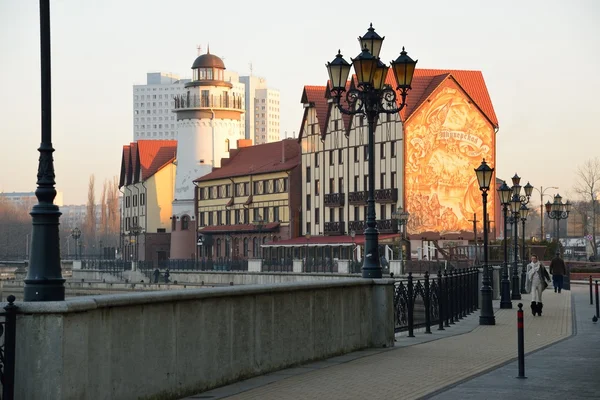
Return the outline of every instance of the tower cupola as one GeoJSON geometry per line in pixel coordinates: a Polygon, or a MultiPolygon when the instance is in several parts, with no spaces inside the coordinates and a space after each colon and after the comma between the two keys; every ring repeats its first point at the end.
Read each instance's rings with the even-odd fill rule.
{"type": "Polygon", "coordinates": [[[185,87],[198,86],[225,86],[230,88],[232,87],[231,83],[225,81],[224,75],[225,67],[223,60],[217,56],[210,53],[210,48],[208,48],[207,53],[201,55],[196,58],[192,66],[193,73],[193,77],[192,81],[186,84],[185,87]]]}

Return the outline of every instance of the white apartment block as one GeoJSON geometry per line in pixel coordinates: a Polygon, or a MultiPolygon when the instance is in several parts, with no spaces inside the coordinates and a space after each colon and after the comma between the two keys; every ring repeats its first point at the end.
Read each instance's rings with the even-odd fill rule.
{"type": "Polygon", "coordinates": [[[254,108],[255,123],[254,128],[254,134],[253,138],[254,144],[260,144],[269,142],[280,141],[280,100],[279,91],[267,88],[262,88],[255,91],[254,108]]]}

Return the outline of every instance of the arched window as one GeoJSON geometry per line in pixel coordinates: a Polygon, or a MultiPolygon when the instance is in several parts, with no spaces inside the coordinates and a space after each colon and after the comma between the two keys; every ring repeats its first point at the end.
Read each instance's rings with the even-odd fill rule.
{"type": "Polygon", "coordinates": [[[216,244],[216,255],[217,257],[221,257],[221,239],[217,239],[216,244]]]}
{"type": "Polygon", "coordinates": [[[189,228],[189,216],[185,215],[181,217],[181,230],[188,230],[189,228]]]}
{"type": "Polygon", "coordinates": [[[247,258],[248,256],[248,250],[249,252],[248,245],[248,238],[244,238],[243,245],[243,256],[247,258]]]}
{"type": "Polygon", "coordinates": [[[258,241],[256,237],[254,237],[253,240],[253,257],[258,258],[259,256],[259,245],[258,241]]]}

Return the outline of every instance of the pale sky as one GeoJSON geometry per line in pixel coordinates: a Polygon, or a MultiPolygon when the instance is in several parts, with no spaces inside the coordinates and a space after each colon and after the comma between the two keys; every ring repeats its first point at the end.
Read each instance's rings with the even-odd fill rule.
{"type": "MultiPolygon", "coordinates": [[[[497,177],[507,180],[516,172],[536,187],[558,186],[564,198],[572,189],[575,170],[580,163],[600,153],[597,98],[600,91],[600,2],[595,0],[529,0],[525,1],[435,0],[378,3],[350,0],[344,2],[307,0],[299,2],[276,1],[128,0],[51,0],[53,112],[53,137],[57,186],[64,194],[65,204],[84,204],[89,174],[95,174],[97,183],[119,174],[122,145],[132,141],[132,84],[145,83],[146,72],[167,71],[190,77],[197,44],[224,58],[227,69],[246,75],[252,62],[254,75],[266,77],[269,85],[281,91],[281,134],[298,132],[303,112],[300,100],[304,84],[324,85],[328,77],[324,64],[332,59],[339,47],[347,60],[361,52],[356,38],[366,32],[370,22],[385,39],[381,56],[387,62],[397,57],[403,45],[421,68],[482,70],[501,127],[497,135],[497,177]]],[[[40,132],[39,9],[37,0],[0,0],[0,191],[35,191],[40,132]]]]}

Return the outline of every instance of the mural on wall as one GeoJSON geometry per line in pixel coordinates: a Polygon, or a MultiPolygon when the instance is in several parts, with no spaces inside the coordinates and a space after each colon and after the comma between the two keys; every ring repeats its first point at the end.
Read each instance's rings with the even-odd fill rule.
{"type": "MultiPolygon", "coordinates": [[[[477,213],[477,220],[482,221],[482,198],[474,171],[481,163],[484,157],[491,167],[495,165],[494,154],[494,130],[491,124],[452,79],[446,79],[420,108],[411,116],[405,127],[405,146],[406,156],[405,171],[406,205],[410,215],[408,230],[411,235],[430,231],[444,234],[464,231],[473,232],[473,214],[477,213]]],[[[488,214],[493,216],[496,191],[492,189],[488,197],[488,214]]],[[[483,226],[478,222],[478,231],[483,226]]]]}

